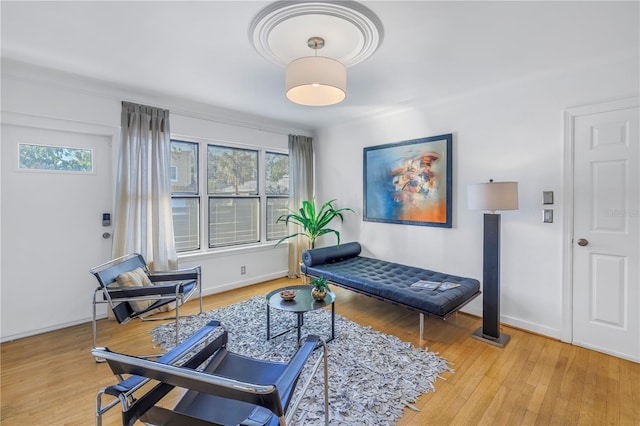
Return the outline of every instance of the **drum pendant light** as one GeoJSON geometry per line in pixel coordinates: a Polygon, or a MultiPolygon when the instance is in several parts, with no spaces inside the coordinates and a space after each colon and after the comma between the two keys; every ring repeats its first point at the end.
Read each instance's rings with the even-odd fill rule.
{"type": "Polygon", "coordinates": [[[315,55],[292,60],[286,67],[286,95],[289,100],[300,105],[313,106],[326,106],[336,104],[344,100],[346,96],[346,67],[340,62],[331,58],[317,56],[317,51],[326,45],[324,39],[317,37],[312,37],[307,42],[308,47],[315,51],[315,55]]]}

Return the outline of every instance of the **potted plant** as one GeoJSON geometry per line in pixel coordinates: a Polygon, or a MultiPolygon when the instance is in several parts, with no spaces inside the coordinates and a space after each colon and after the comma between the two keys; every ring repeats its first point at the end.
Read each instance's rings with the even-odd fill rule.
{"type": "Polygon", "coordinates": [[[323,277],[315,277],[310,280],[310,285],[313,287],[311,291],[312,296],[315,300],[322,301],[326,297],[326,293],[329,289],[328,280],[323,277]]]}
{"type": "Polygon", "coordinates": [[[315,198],[310,201],[306,200],[302,202],[302,206],[298,212],[290,211],[289,214],[280,216],[275,223],[283,222],[287,225],[291,222],[300,227],[301,231],[281,238],[276,244],[276,246],[287,239],[300,235],[306,236],[309,240],[311,249],[315,248],[315,242],[317,238],[325,234],[332,233],[336,235],[338,246],[340,243],[340,235],[338,231],[328,228],[327,225],[336,217],[343,221],[343,212],[348,211],[354,212],[351,208],[342,208],[338,209],[334,208],[333,203],[335,199],[324,203],[319,210],[316,209],[315,198]]]}

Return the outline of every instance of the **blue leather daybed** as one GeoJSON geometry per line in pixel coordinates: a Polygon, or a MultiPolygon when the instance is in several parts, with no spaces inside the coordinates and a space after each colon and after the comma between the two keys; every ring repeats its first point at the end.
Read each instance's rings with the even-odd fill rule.
{"type": "Polygon", "coordinates": [[[423,337],[424,314],[444,319],[454,313],[480,294],[480,282],[475,279],[451,275],[411,266],[360,256],[361,246],[356,241],[339,245],[309,250],[303,253],[301,271],[304,275],[311,277],[323,277],[338,286],[420,312],[420,336],[423,337]],[[411,285],[421,280],[457,283],[461,286],[442,291],[419,288],[411,285]]]}

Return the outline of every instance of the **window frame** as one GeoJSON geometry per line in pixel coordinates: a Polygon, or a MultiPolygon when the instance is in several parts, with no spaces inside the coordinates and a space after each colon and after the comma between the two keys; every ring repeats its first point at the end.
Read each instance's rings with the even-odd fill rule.
{"type": "MultiPolygon", "coordinates": [[[[220,143],[206,143],[206,170],[203,174],[206,176],[207,210],[207,244],[210,249],[217,249],[226,247],[241,246],[249,244],[256,244],[261,242],[263,222],[261,213],[262,209],[261,182],[261,159],[262,153],[258,148],[237,147],[219,144],[220,143]],[[211,222],[212,212],[211,205],[216,200],[229,200],[233,205],[232,209],[242,208],[242,201],[236,203],[236,200],[257,200],[257,221],[255,233],[256,240],[238,242],[238,239],[225,243],[214,244],[212,240],[212,220],[211,222]],[[211,176],[209,168],[209,156],[211,148],[217,149],[247,153],[251,155],[251,163],[256,165],[252,171],[255,178],[255,187],[248,191],[241,192],[238,184],[237,192],[218,192],[215,187],[212,191],[209,187],[209,180],[211,176]]],[[[250,205],[250,211],[254,207],[250,205]]],[[[251,213],[249,217],[254,217],[251,213]]],[[[226,185],[231,182],[225,182],[226,185]]]]}
{"type": "MultiPolygon", "coordinates": [[[[175,239],[175,229],[174,230],[174,243],[178,253],[189,253],[201,250],[202,246],[202,211],[201,188],[201,166],[200,162],[201,144],[197,142],[188,140],[171,138],[170,143],[171,145],[175,142],[195,145],[196,149],[195,153],[196,157],[194,166],[197,180],[196,191],[179,191],[175,192],[171,191],[172,219],[175,228],[175,217],[173,215],[173,199],[192,200],[197,200],[197,226],[198,230],[197,235],[197,248],[186,250],[177,250],[178,245],[175,239]]],[[[174,181],[171,177],[171,173],[169,173],[170,181],[170,188],[174,181]]],[[[180,176],[177,169],[176,177],[180,176]]],[[[179,179],[174,180],[178,181],[179,179]]]]}
{"type": "MultiPolygon", "coordinates": [[[[266,215],[265,220],[265,241],[279,241],[283,237],[289,235],[286,225],[282,235],[277,235],[273,237],[269,238],[269,225],[268,221],[269,217],[269,199],[285,199],[288,201],[290,196],[290,188],[288,183],[287,186],[287,195],[279,194],[268,194],[265,188],[265,206],[264,210],[266,215]]],[[[267,182],[267,163],[266,158],[268,154],[281,155],[286,155],[288,161],[289,153],[284,154],[280,152],[275,152],[271,150],[265,150],[264,154],[265,160],[264,175],[265,187],[267,182]]],[[[290,183],[290,168],[288,163],[287,167],[288,171],[286,176],[290,183]]],[[[277,217],[275,217],[274,226],[277,222],[277,217]]],[[[285,214],[288,213],[288,202],[286,208],[287,210],[285,214]]]]}
{"type": "MultiPolygon", "coordinates": [[[[170,197],[175,198],[195,197],[199,198],[199,249],[179,251],[178,256],[186,256],[257,248],[274,246],[278,239],[267,239],[267,213],[266,174],[266,153],[271,153],[289,156],[288,149],[282,148],[234,143],[210,139],[190,138],[179,136],[171,136],[171,142],[181,142],[194,143],[198,145],[198,195],[172,193],[170,197]],[[232,148],[257,151],[258,155],[257,168],[257,195],[242,194],[236,195],[230,194],[208,194],[208,174],[207,167],[209,146],[217,146],[225,148],[232,148]],[[231,198],[231,196],[242,199],[257,198],[259,203],[258,241],[254,242],[211,246],[209,239],[209,198],[231,198]]],[[[277,197],[289,199],[289,195],[277,197]]]]}

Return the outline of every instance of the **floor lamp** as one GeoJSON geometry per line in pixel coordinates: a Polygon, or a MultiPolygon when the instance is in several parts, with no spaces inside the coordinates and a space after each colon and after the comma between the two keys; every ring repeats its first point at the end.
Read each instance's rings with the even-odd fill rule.
{"type": "Polygon", "coordinates": [[[468,186],[468,209],[473,210],[489,210],[484,215],[483,260],[483,325],[472,335],[475,338],[500,347],[504,347],[511,336],[500,333],[500,214],[496,214],[496,210],[518,210],[518,182],[494,182],[490,179],[489,183],[473,184],[468,186]]]}

